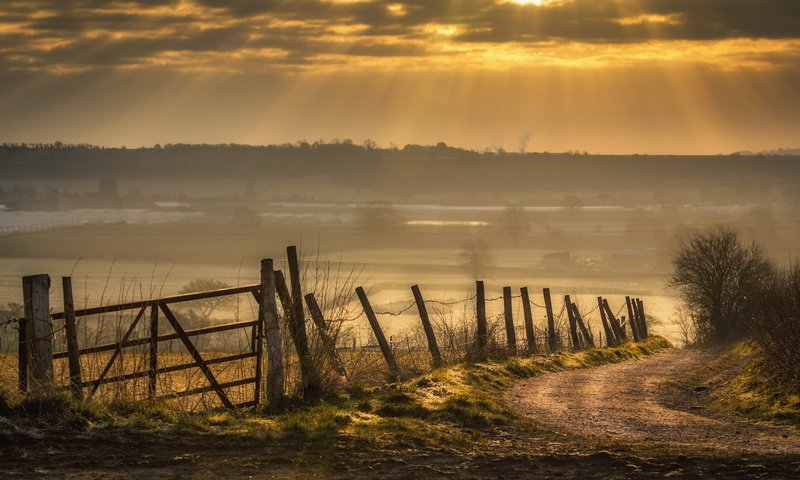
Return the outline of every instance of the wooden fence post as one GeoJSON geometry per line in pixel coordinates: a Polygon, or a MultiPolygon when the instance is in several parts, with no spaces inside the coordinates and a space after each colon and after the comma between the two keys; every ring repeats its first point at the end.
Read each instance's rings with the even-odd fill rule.
{"type": "Polygon", "coordinates": [[[523,307],[524,320],[526,333],[527,349],[529,354],[535,354],[536,352],[535,330],[533,320],[531,304],[529,296],[529,292],[527,287],[523,287],[520,289],[521,295],[521,299],[523,307]]]}
{"type": "Polygon", "coordinates": [[[48,389],[52,384],[53,376],[52,341],[52,330],[49,301],[50,276],[46,275],[23,276],[23,291],[25,318],[27,322],[26,333],[28,369],[31,379],[27,384],[36,390],[48,389]]]}
{"type": "Polygon", "coordinates": [[[362,287],[358,287],[356,291],[370,325],[374,333],[387,364],[390,375],[395,376],[399,375],[399,368],[391,348],[386,339],[365,292],[362,287]]]}
{"type": "Polygon", "coordinates": [[[509,354],[513,356],[517,354],[516,335],[513,318],[513,308],[511,287],[503,287],[504,313],[505,325],[507,341],[507,346],[509,354]]]}
{"type": "Polygon", "coordinates": [[[313,293],[308,293],[304,297],[310,313],[321,339],[323,344],[328,352],[334,368],[341,377],[347,378],[346,370],[337,350],[335,341],[330,335],[329,325],[325,320],[322,312],[317,302],[313,293]]]}
{"type": "Polygon", "coordinates": [[[276,296],[276,274],[272,259],[262,259],[260,270],[260,300],[259,319],[264,325],[267,354],[267,372],[266,391],[267,401],[270,408],[278,408],[283,405],[285,384],[284,359],[280,327],[277,311],[276,296]]]}
{"type": "Polygon", "coordinates": [[[618,344],[617,340],[613,331],[609,324],[607,319],[602,297],[598,296],[597,299],[598,308],[600,312],[601,320],[603,328],[606,338],[606,344],[611,347],[617,346],[618,344]]]}
{"type": "Polygon", "coordinates": [[[62,277],[62,283],[65,327],[67,344],[68,358],[68,365],[70,377],[70,388],[75,399],[83,400],[82,379],[80,356],[78,344],[76,319],[74,312],[74,303],[71,277],[62,277]]]}
{"type": "Polygon", "coordinates": [[[570,338],[572,343],[573,349],[581,349],[580,341],[577,330],[577,321],[571,308],[572,304],[571,300],[570,295],[565,295],[564,299],[565,305],[565,309],[568,315],[570,334],[570,338]]]}
{"type": "Polygon", "coordinates": [[[25,318],[19,319],[18,328],[18,365],[19,389],[21,393],[26,393],[28,390],[28,367],[27,328],[28,322],[25,318]]]}
{"type": "Polygon", "coordinates": [[[628,322],[630,326],[634,341],[639,342],[642,338],[637,321],[632,308],[630,296],[626,296],[625,298],[628,315],[628,322]]]}
{"type": "Polygon", "coordinates": [[[411,288],[418,310],[419,314],[427,339],[429,349],[432,359],[432,364],[434,368],[442,368],[443,362],[432,325],[430,321],[424,299],[418,285],[411,286],[411,288]]]}
{"type": "Polygon", "coordinates": [[[551,297],[549,288],[543,288],[543,294],[546,311],[548,326],[548,348],[550,352],[556,351],[558,344],[558,339],[555,330],[555,321],[553,313],[551,297]]]}
{"type": "Polygon", "coordinates": [[[158,350],[159,310],[157,302],[153,302],[150,306],[150,322],[149,326],[150,336],[149,348],[148,395],[150,399],[154,398],[156,394],[157,382],[158,356],[158,350]]]}
{"type": "Polygon", "coordinates": [[[622,325],[616,318],[608,303],[607,299],[603,299],[602,304],[602,308],[604,308],[607,316],[619,344],[627,340],[626,334],[622,325]]]}
{"type": "Polygon", "coordinates": [[[292,305],[290,318],[290,325],[293,338],[299,358],[302,380],[303,394],[306,399],[317,399],[322,391],[320,375],[312,357],[309,346],[305,324],[305,315],[303,305],[303,297],[301,287],[300,270],[296,246],[291,246],[286,249],[290,276],[292,305]]]}
{"type": "Polygon", "coordinates": [[[586,345],[594,348],[595,344],[594,339],[591,333],[588,329],[578,309],[577,305],[573,303],[571,306],[574,317],[580,329],[586,345]]]}
{"type": "Polygon", "coordinates": [[[638,311],[639,315],[641,328],[644,338],[649,338],[649,331],[648,327],[645,313],[644,304],[642,300],[637,298],[636,301],[638,307],[638,311]]]}
{"type": "Polygon", "coordinates": [[[477,339],[476,343],[477,349],[477,355],[478,359],[485,359],[487,353],[488,341],[488,328],[486,314],[485,291],[484,281],[476,281],[476,305],[477,327],[477,339]]]}

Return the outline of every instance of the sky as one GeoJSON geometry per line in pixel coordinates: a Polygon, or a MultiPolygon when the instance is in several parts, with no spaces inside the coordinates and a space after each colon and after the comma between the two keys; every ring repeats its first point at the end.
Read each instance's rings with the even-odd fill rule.
{"type": "Polygon", "coordinates": [[[358,143],[370,138],[380,146],[445,143],[466,148],[562,152],[712,154],[800,147],[800,0],[396,0],[1,0],[0,5],[0,142],[62,142],[134,147],[168,143],[237,143],[264,144],[349,138],[358,143]]]}

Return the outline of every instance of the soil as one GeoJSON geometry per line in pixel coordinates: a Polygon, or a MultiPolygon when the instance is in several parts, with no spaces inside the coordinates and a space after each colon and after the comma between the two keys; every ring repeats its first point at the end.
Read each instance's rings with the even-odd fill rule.
{"type": "Polygon", "coordinates": [[[465,451],[429,448],[398,437],[382,442],[370,442],[354,436],[341,434],[320,439],[288,438],[277,441],[250,434],[106,431],[87,434],[65,434],[0,428],[0,469],[6,478],[376,478],[388,479],[413,478],[639,478],[800,478],[800,459],[797,430],[753,422],[713,409],[712,394],[739,367],[721,352],[675,350],[643,361],[547,375],[521,382],[507,392],[507,399],[528,420],[486,432],[486,440],[465,451]]]}

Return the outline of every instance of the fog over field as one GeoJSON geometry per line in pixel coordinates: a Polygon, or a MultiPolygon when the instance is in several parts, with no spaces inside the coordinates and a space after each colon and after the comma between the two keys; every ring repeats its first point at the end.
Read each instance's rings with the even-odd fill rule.
{"type": "MultiPolygon", "coordinates": [[[[603,156],[536,154],[480,153],[444,146],[380,149],[344,144],[297,145],[265,148],[194,146],[131,150],[41,146],[5,146],[0,154],[0,294],[0,305],[21,303],[21,276],[38,273],[73,277],[79,308],[177,293],[194,279],[215,279],[230,285],[257,284],[260,258],[283,259],[286,245],[299,245],[307,269],[328,261],[338,273],[367,288],[377,312],[401,313],[413,300],[409,286],[419,284],[429,299],[447,303],[471,298],[476,277],[487,281],[488,297],[499,297],[503,286],[529,287],[540,305],[540,288],[551,288],[560,306],[560,295],[571,294],[592,320],[598,322],[595,296],[607,296],[618,309],[627,294],[646,298],[656,331],[679,343],[675,293],[664,285],[676,247],[689,233],[722,224],[733,226],[764,247],[768,255],[785,264],[798,257],[800,220],[797,158],[785,155],[693,157],[603,156]],[[190,169],[193,164],[212,168],[190,169]]],[[[385,315],[387,334],[401,339],[418,325],[415,308],[396,316],[385,315]]],[[[441,319],[474,316],[474,305],[467,301],[439,311],[441,319]]],[[[255,308],[249,298],[229,311],[216,312],[220,322],[255,308]]],[[[53,309],[60,309],[59,282],[53,282],[53,309]]],[[[543,328],[544,310],[534,308],[537,327],[543,328]]],[[[489,304],[491,315],[502,313],[502,301],[489,304]]]]}

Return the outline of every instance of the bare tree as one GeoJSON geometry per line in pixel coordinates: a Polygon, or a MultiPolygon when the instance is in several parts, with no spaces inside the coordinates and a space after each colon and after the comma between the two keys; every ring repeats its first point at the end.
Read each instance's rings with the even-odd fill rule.
{"type": "MultiPolygon", "coordinates": [[[[202,318],[205,323],[209,322],[212,314],[216,311],[231,305],[233,301],[233,297],[229,296],[223,296],[221,297],[209,298],[191,301],[187,303],[190,309],[195,310],[202,318]]],[[[181,289],[180,293],[188,293],[203,292],[223,289],[231,287],[227,283],[214,279],[196,279],[187,284],[181,289]]]]}
{"type": "Polygon", "coordinates": [[[743,243],[736,232],[728,228],[721,227],[714,230],[696,233],[681,243],[679,253],[673,260],[674,270],[669,282],[670,286],[678,288],[694,325],[694,332],[698,343],[724,342],[741,338],[748,333],[747,322],[752,316],[754,305],[753,299],[772,270],[772,266],[764,257],[757,245],[743,243]]]}
{"type": "Polygon", "coordinates": [[[469,276],[474,279],[478,279],[487,274],[489,270],[494,264],[495,260],[490,251],[488,244],[482,240],[478,240],[465,246],[459,255],[461,264],[469,276]]]}

